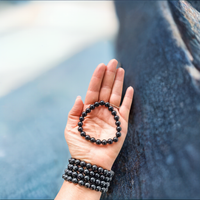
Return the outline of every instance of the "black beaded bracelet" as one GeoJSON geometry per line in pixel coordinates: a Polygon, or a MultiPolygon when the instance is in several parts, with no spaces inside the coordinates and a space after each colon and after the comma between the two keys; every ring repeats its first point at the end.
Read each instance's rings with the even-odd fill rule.
{"type": "Polygon", "coordinates": [[[71,158],[70,157],[69,162],[67,169],[65,169],[65,173],[62,176],[63,179],[70,182],[77,184],[81,185],[79,186],[84,186],[87,188],[101,192],[107,192],[110,185],[110,180],[111,182],[113,175],[114,177],[114,172],[111,170],[104,169],[101,167],[97,167],[96,165],[92,165],[89,163],[84,162],[86,161],[81,161],[77,159],[71,158]]]}
{"type": "Polygon", "coordinates": [[[80,121],[78,123],[78,131],[79,131],[81,136],[85,138],[87,140],[98,145],[102,144],[104,145],[108,144],[112,144],[113,142],[117,142],[119,137],[121,136],[121,129],[120,124],[121,124],[119,120],[119,115],[118,117],[117,113],[110,104],[109,102],[105,103],[102,99],[100,102],[95,102],[95,103],[90,105],[88,109],[87,107],[86,109],[83,113],[82,111],[82,115],[79,119],[80,121]],[[114,139],[109,138],[108,140],[104,139],[103,140],[97,139],[96,140],[93,136],[91,139],[90,135],[86,135],[86,134],[83,130],[83,123],[84,119],[87,115],[89,113],[97,107],[99,107],[99,105],[107,107],[110,112],[111,110],[111,113],[116,121],[115,123],[117,127],[116,128],[117,132],[116,133],[116,137],[112,138],[114,139]]]}

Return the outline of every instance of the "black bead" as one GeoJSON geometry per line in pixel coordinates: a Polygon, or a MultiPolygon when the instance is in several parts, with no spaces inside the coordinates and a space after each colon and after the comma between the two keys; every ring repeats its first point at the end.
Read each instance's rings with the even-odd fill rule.
{"type": "Polygon", "coordinates": [[[81,161],[80,164],[81,167],[85,167],[86,164],[85,161],[81,161]]]}
{"type": "Polygon", "coordinates": [[[96,186],[95,185],[91,185],[91,189],[94,190],[96,189],[96,186]]]}
{"type": "Polygon", "coordinates": [[[107,107],[111,106],[110,105],[109,102],[106,102],[105,105],[107,107]]]}
{"type": "Polygon", "coordinates": [[[84,180],[87,181],[91,180],[90,179],[90,177],[88,176],[84,176],[84,180]]]}
{"type": "Polygon", "coordinates": [[[71,170],[73,169],[73,165],[72,164],[68,164],[68,169],[71,170]]]}
{"type": "Polygon", "coordinates": [[[83,128],[82,127],[78,127],[78,131],[81,132],[83,131],[83,128]]]}
{"type": "Polygon", "coordinates": [[[100,185],[101,181],[98,179],[96,179],[96,185],[100,185]]]}
{"type": "Polygon", "coordinates": [[[94,176],[95,175],[94,171],[90,171],[90,176],[94,176]]]}
{"type": "Polygon", "coordinates": [[[89,163],[87,163],[86,166],[87,169],[90,169],[92,165],[89,163]]]}
{"type": "Polygon", "coordinates": [[[113,139],[114,142],[117,142],[118,140],[117,136],[116,138],[115,136],[113,139]]]}
{"type": "Polygon", "coordinates": [[[104,145],[108,144],[107,143],[107,142],[104,138],[102,141],[103,146],[104,145]]]}
{"type": "Polygon", "coordinates": [[[108,182],[110,181],[110,178],[109,177],[105,177],[105,181],[108,182]]]}
{"type": "Polygon", "coordinates": [[[78,126],[81,127],[82,127],[83,123],[82,122],[78,122],[78,126]]]}
{"type": "Polygon", "coordinates": [[[65,180],[67,180],[68,176],[64,174],[63,173],[62,178],[65,180]]]}
{"type": "Polygon", "coordinates": [[[83,137],[87,136],[85,135],[87,134],[83,131],[79,134],[83,137]]]}
{"type": "Polygon", "coordinates": [[[113,107],[111,106],[109,106],[108,109],[109,111],[113,111],[113,107]]]}
{"type": "Polygon", "coordinates": [[[96,107],[100,106],[99,105],[99,102],[95,102],[94,105],[96,107]]]}
{"type": "Polygon", "coordinates": [[[81,174],[84,170],[82,167],[79,167],[78,170],[81,174]]]}
{"type": "Polygon", "coordinates": [[[73,167],[74,172],[75,171],[79,170],[78,169],[78,168],[75,164],[73,167]]]}
{"type": "Polygon", "coordinates": [[[85,169],[84,172],[85,175],[87,175],[91,172],[87,169],[85,169]]]}
{"type": "Polygon", "coordinates": [[[69,159],[69,163],[72,164],[76,163],[75,162],[75,160],[76,159],[73,158],[69,159]]]}
{"type": "Polygon", "coordinates": [[[91,111],[91,109],[90,108],[86,108],[86,113],[90,113],[91,111]]]}
{"type": "Polygon", "coordinates": [[[70,161],[70,160],[75,158],[70,157],[68,161],[70,161]]]}
{"type": "Polygon", "coordinates": [[[101,186],[103,187],[107,186],[106,185],[105,181],[101,181],[101,186]]]}
{"type": "Polygon", "coordinates": [[[96,187],[96,191],[100,191],[101,193],[101,188],[102,187],[98,186],[96,187]]]}
{"type": "Polygon", "coordinates": [[[107,141],[107,143],[112,144],[113,142],[113,141],[110,137],[107,141]]]}
{"type": "Polygon", "coordinates": [[[105,103],[102,99],[99,103],[101,105],[105,105],[105,103]]]}
{"type": "Polygon", "coordinates": [[[92,168],[93,171],[97,171],[98,167],[95,165],[93,165],[92,168]]]}
{"type": "Polygon", "coordinates": [[[90,180],[91,183],[95,183],[95,178],[93,177],[91,177],[90,180]]]}
{"type": "Polygon", "coordinates": [[[68,171],[70,170],[66,169],[64,170],[65,174],[68,174],[68,171]]]}
{"type": "Polygon", "coordinates": [[[102,167],[99,167],[98,170],[99,173],[103,173],[103,171],[104,171],[102,167]]]}
{"type": "Polygon", "coordinates": [[[110,183],[108,182],[107,183],[106,181],[105,186],[107,189],[110,185],[110,183]]]}
{"type": "Polygon", "coordinates": [[[71,182],[72,181],[72,177],[70,176],[68,176],[67,179],[67,181],[71,182]]]}
{"type": "Polygon", "coordinates": [[[79,173],[77,176],[78,179],[83,179],[84,175],[83,177],[83,174],[79,173]]]}
{"type": "Polygon", "coordinates": [[[78,165],[80,164],[80,160],[76,159],[78,160],[75,160],[75,164],[78,165]]]}
{"type": "Polygon", "coordinates": [[[86,135],[85,138],[86,140],[90,140],[90,136],[88,135],[86,135]]]}
{"type": "Polygon", "coordinates": [[[115,128],[117,129],[116,130],[119,132],[121,131],[121,127],[119,126],[115,128]]]}
{"type": "Polygon", "coordinates": [[[111,170],[110,173],[111,171],[111,177],[115,176],[114,175],[114,171],[111,170]]]}
{"type": "Polygon", "coordinates": [[[100,145],[101,144],[101,140],[99,139],[97,139],[96,142],[97,145],[100,145]]]}
{"type": "Polygon", "coordinates": [[[76,173],[78,172],[72,172],[72,177],[75,178],[76,178],[78,174],[76,173]]]}
{"type": "Polygon", "coordinates": [[[105,180],[105,176],[103,175],[101,175],[100,178],[103,182],[105,180]]]}
{"type": "Polygon", "coordinates": [[[81,116],[79,119],[81,122],[84,120],[84,117],[81,116]]]}
{"type": "Polygon", "coordinates": [[[100,176],[97,172],[95,175],[95,178],[99,178],[100,176]]]}
{"type": "Polygon", "coordinates": [[[110,177],[110,181],[112,181],[112,177],[110,177]]]}
{"type": "Polygon", "coordinates": [[[110,177],[112,176],[112,173],[109,171],[108,170],[107,176],[110,177]]]}
{"type": "Polygon", "coordinates": [[[117,132],[116,135],[116,137],[120,137],[121,136],[121,132],[117,132]]]}
{"type": "Polygon", "coordinates": [[[70,170],[69,169],[67,175],[70,176],[72,176],[72,171],[70,170]]]}
{"type": "Polygon", "coordinates": [[[105,176],[108,174],[108,170],[104,169],[104,172],[103,172],[105,176]]]}
{"type": "Polygon", "coordinates": [[[121,122],[120,124],[120,121],[116,121],[115,124],[118,126],[120,126],[121,122]]]}
{"type": "Polygon", "coordinates": [[[73,178],[72,181],[74,183],[78,183],[78,180],[75,178],[73,178]]]}
{"type": "Polygon", "coordinates": [[[96,108],[95,107],[92,103],[90,106],[91,111],[92,110],[96,108]]]}
{"type": "Polygon", "coordinates": [[[106,192],[106,188],[102,187],[101,190],[104,194],[106,192]]]}
{"type": "Polygon", "coordinates": [[[83,186],[84,184],[85,183],[81,180],[79,180],[78,183],[80,186],[83,186]]]}
{"type": "Polygon", "coordinates": [[[107,189],[106,187],[105,192],[108,192],[108,188],[107,189]]]}
{"type": "Polygon", "coordinates": [[[114,116],[118,113],[114,110],[112,112],[113,117],[114,116]]]}
{"type": "Polygon", "coordinates": [[[119,116],[117,115],[113,117],[115,118],[114,119],[117,121],[119,120],[119,116]]]}
{"type": "Polygon", "coordinates": [[[85,187],[87,188],[90,188],[90,183],[85,183],[85,187]]]}
{"type": "Polygon", "coordinates": [[[82,112],[82,116],[84,117],[88,115],[87,114],[86,112],[82,112]]]}
{"type": "Polygon", "coordinates": [[[93,136],[90,140],[92,143],[96,142],[96,140],[93,136]]]}

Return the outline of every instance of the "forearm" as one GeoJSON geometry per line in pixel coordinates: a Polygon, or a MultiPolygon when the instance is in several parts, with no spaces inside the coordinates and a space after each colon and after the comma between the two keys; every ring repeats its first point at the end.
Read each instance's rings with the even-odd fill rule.
{"type": "Polygon", "coordinates": [[[85,200],[99,200],[101,196],[101,192],[94,191],[90,189],[86,188],[82,186],[77,185],[79,184],[74,184],[67,181],[64,181],[64,182],[60,190],[55,199],[56,200],[74,200],[78,199],[85,200]]]}
{"type": "Polygon", "coordinates": [[[55,200],[74,200],[78,199],[85,200],[99,200],[101,196],[101,192],[106,193],[114,174],[112,171],[108,172],[111,168],[118,154],[121,149],[127,133],[129,114],[132,102],[133,94],[133,88],[129,87],[126,92],[123,100],[121,106],[120,105],[123,85],[124,71],[121,67],[117,69],[118,60],[113,59],[107,65],[101,64],[96,68],[91,80],[85,100],[84,104],[80,97],[77,98],[73,107],[68,115],[68,120],[65,131],[65,137],[72,157],[69,162],[68,168],[62,176],[65,180],[55,200]],[[87,131],[83,132],[83,127],[87,131]]]}

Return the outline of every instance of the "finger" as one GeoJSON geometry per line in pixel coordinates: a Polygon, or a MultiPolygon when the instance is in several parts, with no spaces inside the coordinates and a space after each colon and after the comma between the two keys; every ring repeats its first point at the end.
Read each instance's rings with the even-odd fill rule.
{"type": "Polygon", "coordinates": [[[74,105],[70,111],[68,115],[68,124],[70,124],[72,126],[76,126],[79,120],[79,118],[83,110],[83,106],[84,106],[83,102],[80,96],[78,96],[75,101],[74,105]]]}
{"type": "Polygon", "coordinates": [[[118,68],[120,69],[117,69],[116,75],[113,87],[110,98],[109,102],[114,105],[115,105],[119,107],[121,100],[122,91],[124,78],[124,74],[125,72],[123,68],[118,68]]]}
{"type": "Polygon", "coordinates": [[[104,75],[106,68],[105,64],[102,63],[98,65],[94,72],[89,85],[85,100],[85,105],[87,105],[99,100],[99,95],[100,89],[104,75]]]}
{"type": "Polygon", "coordinates": [[[114,59],[112,59],[108,64],[106,68],[106,69],[104,77],[101,88],[100,93],[99,100],[104,100],[106,103],[109,99],[111,94],[112,89],[115,76],[117,64],[118,64],[118,61],[114,59]]]}
{"type": "Polygon", "coordinates": [[[127,88],[122,104],[120,107],[119,112],[123,119],[125,119],[126,122],[128,122],[129,114],[132,102],[134,91],[134,90],[131,86],[127,88]]]}

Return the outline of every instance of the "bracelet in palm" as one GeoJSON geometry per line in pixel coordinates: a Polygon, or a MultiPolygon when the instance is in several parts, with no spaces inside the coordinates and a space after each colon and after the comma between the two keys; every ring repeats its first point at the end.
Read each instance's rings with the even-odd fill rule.
{"type": "Polygon", "coordinates": [[[111,106],[109,102],[106,103],[102,100],[100,101],[90,105],[82,114],[79,119],[78,126],[78,131],[79,131],[81,136],[83,137],[87,140],[98,145],[103,144],[101,145],[112,144],[113,142],[117,142],[119,137],[121,136],[121,129],[120,124],[121,124],[119,120],[119,116],[118,116],[116,111],[114,110],[113,106],[111,106]],[[108,108],[108,109],[114,117],[116,127],[117,133],[116,131],[116,136],[112,138],[100,140],[93,137],[90,137],[90,135],[86,134],[83,129],[83,123],[86,116],[93,110],[100,106],[104,106],[108,108]]]}

